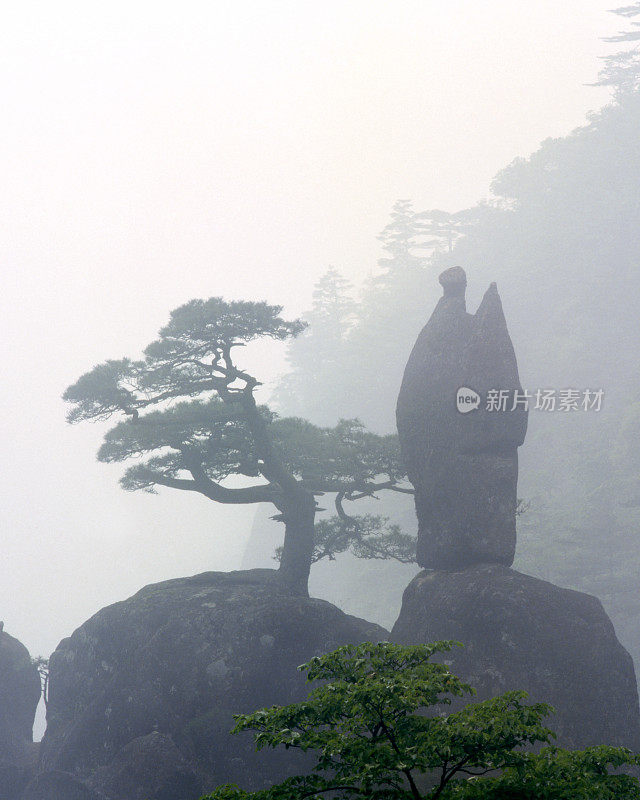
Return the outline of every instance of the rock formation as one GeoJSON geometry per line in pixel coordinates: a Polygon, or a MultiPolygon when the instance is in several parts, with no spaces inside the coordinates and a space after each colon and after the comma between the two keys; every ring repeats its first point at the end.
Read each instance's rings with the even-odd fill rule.
{"type": "Polygon", "coordinates": [[[82,782],[70,773],[56,770],[37,775],[29,784],[24,794],[31,800],[107,800],[103,795],[95,793],[82,782]]]}
{"type": "Polygon", "coordinates": [[[452,267],[439,277],[445,293],[418,338],[407,363],[397,405],[397,424],[404,459],[415,490],[415,503],[419,523],[417,561],[425,568],[453,569],[486,562],[510,566],[513,562],[516,541],[515,522],[518,461],[516,448],[524,441],[528,414],[515,392],[522,392],[515,356],[495,284],[489,287],[475,316],[467,313],[465,301],[466,275],[460,267],[452,267]],[[458,392],[463,387],[478,395],[478,406],[467,413],[460,413],[456,401],[458,392]],[[487,399],[491,390],[502,391],[502,410],[488,410],[487,399]]]}
{"type": "Polygon", "coordinates": [[[32,663],[27,649],[16,639],[0,629],[0,800],[16,800],[34,768],[38,746],[33,744],[32,732],[36,710],[41,695],[40,680],[36,667],[32,663]]]}
{"type": "Polygon", "coordinates": [[[392,630],[392,640],[404,644],[453,639],[465,645],[446,656],[454,671],[478,689],[480,700],[514,688],[528,691],[532,700],[550,702],[557,712],[547,723],[558,733],[558,745],[575,748],[598,744],[622,745],[640,750],[640,714],[633,661],[617,639],[612,624],[596,597],[563,588],[510,569],[515,549],[517,450],[526,433],[527,413],[515,392],[521,392],[516,361],[495,285],[491,285],[475,315],[466,313],[464,296],[467,279],[461,267],[453,267],[439,277],[445,293],[419,337],[407,365],[397,407],[398,428],[403,452],[416,493],[416,509],[419,521],[418,562],[427,569],[416,576],[405,590],[400,616],[392,630]],[[504,410],[488,410],[487,397],[490,390],[504,391],[504,410]],[[457,394],[461,386],[477,409],[458,411],[457,394]]]}
{"type": "MultiPolygon", "coordinates": [[[[309,659],[343,644],[388,638],[388,631],[348,615],[325,601],[288,595],[274,578],[274,570],[250,570],[232,573],[209,573],[148,586],[127,600],[103,609],[60,644],[51,657],[47,731],[42,746],[39,782],[67,780],[70,773],[94,796],[117,800],[191,800],[222,782],[240,782],[249,788],[261,788],[290,773],[301,753],[255,752],[251,735],[230,736],[234,713],[249,713],[261,707],[298,701],[309,691],[297,666],[309,659]]],[[[38,800],[36,781],[22,800],[38,800]]]]}
{"type": "Polygon", "coordinates": [[[558,745],[577,749],[596,744],[620,745],[640,750],[640,715],[633,662],[629,654],[617,640],[613,626],[598,599],[590,595],[559,587],[500,565],[482,565],[455,572],[424,571],[413,580],[405,592],[401,614],[392,631],[392,640],[404,645],[450,638],[465,644],[446,655],[453,672],[462,676],[477,689],[479,701],[512,689],[526,689],[532,702],[549,702],[557,711],[546,722],[558,735],[558,745]]]}

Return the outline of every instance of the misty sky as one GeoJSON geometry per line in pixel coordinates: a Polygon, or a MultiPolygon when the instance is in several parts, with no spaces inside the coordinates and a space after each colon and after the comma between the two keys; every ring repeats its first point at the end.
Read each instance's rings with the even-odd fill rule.
{"type": "MultiPolygon", "coordinates": [[[[417,209],[458,210],[488,196],[491,177],[516,156],[530,154],[545,137],[565,135],[608,100],[605,89],[585,86],[596,79],[599,56],[612,50],[598,39],[621,27],[604,0],[552,2],[423,0],[289,2],[57,2],[2,4],[0,23],[2,177],[0,259],[3,277],[0,306],[3,383],[0,620],[35,653],[49,654],[59,640],[105,604],[126,597],[146,583],[207,570],[238,568],[254,510],[222,510],[203,498],[164,491],[157,497],[122,492],[116,482],[122,468],[95,462],[101,428],[65,425],[61,392],[82,373],[101,360],[139,354],[175,306],[191,298],[218,295],[282,303],[291,316],[308,307],[314,281],[331,264],[358,283],[372,271],[380,254],[376,238],[397,198],[412,198],[417,209]]],[[[260,357],[261,374],[273,377],[283,362],[276,345],[260,357]]]]}

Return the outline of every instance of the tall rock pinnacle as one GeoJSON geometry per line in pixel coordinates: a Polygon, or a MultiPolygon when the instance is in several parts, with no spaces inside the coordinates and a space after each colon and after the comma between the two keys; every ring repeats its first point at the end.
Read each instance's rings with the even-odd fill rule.
{"type": "Polygon", "coordinates": [[[423,567],[455,571],[476,563],[512,564],[516,544],[515,524],[518,463],[517,448],[525,439],[527,420],[515,355],[495,283],[489,287],[475,315],[467,313],[465,300],[466,276],[462,267],[452,267],[439,275],[444,294],[418,338],[407,363],[397,405],[397,425],[404,459],[416,491],[415,500],[419,523],[417,561],[423,567]],[[468,404],[458,402],[461,394],[468,404]]]}

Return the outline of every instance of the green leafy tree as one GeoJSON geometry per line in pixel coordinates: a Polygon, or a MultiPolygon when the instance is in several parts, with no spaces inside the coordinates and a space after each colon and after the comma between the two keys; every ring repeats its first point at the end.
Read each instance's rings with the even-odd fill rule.
{"type": "MultiPolygon", "coordinates": [[[[334,492],[338,510],[344,501],[371,496],[381,489],[407,492],[396,439],[368,433],[357,420],[344,420],[332,428],[320,428],[300,418],[280,418],[255,399],[259,380],[236,364],[235,350],[262,336],[283,341],[302,332],[304,322],[283,320],[280,307],[254,302],[227,302],[220,298],[193,300],[174,310],[157,339],[148,345],[141,360],[119,359],[99,364],[66,390],[62,397],[73,406],[68,416],[69,423],[107,419],[116,414],[126,417],[107,432],[97,457],[102,462],[134,461],[120,480],[124,489],[154,492],[158,486],[198,493],[213,501],[226,504],[271,503],[277,512],[274,518],[284,523],[285,531],[278,573],[284,584],[294,591],[306,595],[309,572],[314,555],[314,523],[318,505],[315,497],[334,492]],[[224,482],[233,475],[244,478],[248,485],[231,487],[224,482]]],[[[352,540],[362,539],[363,531],[351,525],[352,540]]],[[[329,543],[324,542],[323,551],[330,556],[329,543]]]]}
{"type": "Polygon", "coordinates": [[[551,747],[534,754],[520,748],[550,741],[554,734],[541,721],[553,708],[543,703],[528,704],[526,692],[515,691],[447,713],[445,709],[453,700],[473,694],[473,688],[451,673],[444,663],[430,661],[432,656],[448,652],[456,643],[450,641],[406,647],[385,642],[345,646],[302,665],[310,681],[321,681],[304,702],[236,716],[235,732],[253,730],[257,748],[281,746],[312,752],[317,762],[310,774],[296,776],[266,790],[247,792],[230,785],[219,788],[202,800],[298,800],[325,797],[376,800],[432,800],[436,798],[536,800],[579,798],[628,800],[640,797],[638,780],[625,775],[609,775],[609,768],[639,763],[637,757],[624,748],[598,747],[575,753],[551,747]]]}
{"type": "Polygon", "coordinates": [[[638,757],[624,748],[597,746],[580,751],[569,751],[555,747],[546,747],[539,754],[522,753],[496,777],[488,777],[478,781],[469,780],[452,788],[449,796],[458,800],[637,800],[640,796],[640,785],[635,777],[625,774],[610,774],[614,770],[638,764],[638,757]]]}

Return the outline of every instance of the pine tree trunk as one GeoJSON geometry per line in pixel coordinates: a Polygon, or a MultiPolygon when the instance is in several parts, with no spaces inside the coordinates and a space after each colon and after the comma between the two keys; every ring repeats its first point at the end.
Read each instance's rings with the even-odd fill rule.
{"type": "Polygon", "coordinates": [[[285,532],[284,543],[278,573],[280,579],[287,588],[295,594],[308,597],[308,582],[312,558],[314,537],[314,524],[316,509],[315,498],[309,492],[302,492],[285,504],[282,513],[285,524],[285,532]]]}

